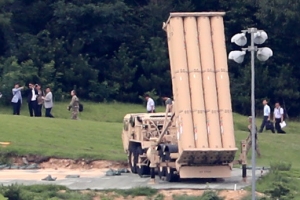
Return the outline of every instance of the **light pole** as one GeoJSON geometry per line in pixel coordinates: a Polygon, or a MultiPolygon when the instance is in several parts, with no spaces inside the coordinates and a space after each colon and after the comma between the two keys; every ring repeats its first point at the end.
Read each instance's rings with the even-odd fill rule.
{"type": "Polygon", "coordinates": [[[230,51],[228,58],[238,63],[242,63],[247,50],[251,52],[251,110],[252,122],[251,126],[252,146],[252,200],[256,200],[255,190],[256,192],[256,164],[255,135],[256,131],[255,118],[255,67],[254,54],[257,50],[257,56],[258,60],[263,61],[269,60],[267,59],[273,55],[272,51],[269,47],[257,48],[256,44],[262,44],[266,41],[268,37],[266,33],[262,30],[258,30],[255,28],[250,28],[246,30],[242,30],[242,33],[236,34],[231,38],[231,42],[236,44],[239,46],[244,46],[247,42],[246,33],[249,33],[251,36],[251,45],[246,48],[242,48],[242,51],[230,51]]]}

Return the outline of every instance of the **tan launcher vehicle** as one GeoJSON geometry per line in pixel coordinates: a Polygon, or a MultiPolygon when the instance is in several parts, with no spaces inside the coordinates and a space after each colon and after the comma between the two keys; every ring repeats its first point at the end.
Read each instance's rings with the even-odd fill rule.
{"type": "Polygon", "coordinates": [[[238,149],[235,143],[234,127],[231,100],[224,30],[223,13],[217,12],[207,13],[171,13],[169,19],[162,25],[167,34],[174,100],[171,112],[166,107],[166,112],[160,113],[145,113],[127,114],[124,118],[124,124],[122,136],[124,150],[128,155],[128,160],[132,173],[136,173],[141,176],[150,175],[153,180],[158,173],[159,177],[171,182],[182,178],[223,178],[230,177],[233,164],[242,164],[242,176],[246,178],[246,141],[242,141],[239,160],[234,160],[238,149]]]}

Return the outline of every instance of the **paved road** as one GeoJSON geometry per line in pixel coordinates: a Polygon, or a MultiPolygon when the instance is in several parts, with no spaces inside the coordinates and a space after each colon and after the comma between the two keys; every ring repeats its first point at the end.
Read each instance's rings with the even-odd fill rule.
{"type": "MultiPolygon", "coordinates": [[[[232,173],[232,177],[223,180],[210,183],[207,183],[200,180],[183,180],[179,182],[175,183],[171,183],[162,181],[156,178],[156,184],[151,184],[150,178],[141,178],[137,175],[129,173],[126,173],[119,176],[106,176],[102,174],[104,173],[94,176],[85,176],[85,173],[81,174],[79,178],[67,178],[61,176],[55,181],[30,180],[4,179],[0,176],[0,184],[6,185],[10,185],[14,183],[22,184],[26,185],[41,184],[57,184],[66,186],[70,189],[75,190],[83,190],[90,189],[94,190],[121,189],[128,189],[136,187],[148,186],[157,189],[222,189],[226,189],[231,190],[235,188],[237,189],[241,189],[251,184],[251,170],[248,170],[247,173],[248,177],[246,182],[242,182],[241,169],[233,169],[232,173]]],[[[29,177],[31,174],[36,174],[38,170],[25,170],[29,177]]],[[[257,170],[256,178],[261,177],[261,171],[257,170]]],[[[47,171],[44,171],[44,174],[47,174],[47,171]]],[[[51,171],[48,171],[48,174],[51,174],[51,171]]],[[[267,173],[267,171],[264,171],[263,174],[267,173]]]]}

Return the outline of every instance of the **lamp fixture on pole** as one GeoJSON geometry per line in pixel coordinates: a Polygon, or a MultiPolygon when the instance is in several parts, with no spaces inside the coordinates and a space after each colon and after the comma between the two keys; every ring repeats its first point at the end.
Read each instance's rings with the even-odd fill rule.
{"type": "Polygon", "coordinates": [[[243,30],[239,33],[235,35],[231,38],[231,42],[239,46],[243,46],[247,44],[246,32],[251,35],[251,45],[246,48],[242,48],[242,51],[231,51],[228,56],[229,59],[234,61],[238,63],[242,63],[247,50],[251,52],[251,112],[252,120],[251,129],[252,151],[252,200],[256,200],[256,193],[255,195],[256,187],[256,150],[255,144],[256,146],[255,137],[256,132],[255,117],[255,67],[254,56],[257,51],[257,59],[261,61],[265,61],[269,59],[273,54],[272,50],[268,47],[258,48],[254,44],[262,44],[269,38],[266,32],[262,30],[258,30],[255,28],[248,28],[247,30],[243,30]]]}

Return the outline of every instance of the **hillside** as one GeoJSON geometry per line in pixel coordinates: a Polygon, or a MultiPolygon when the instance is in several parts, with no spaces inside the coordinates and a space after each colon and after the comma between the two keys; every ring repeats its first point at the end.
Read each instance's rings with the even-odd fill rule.
{"type": "MultiPolygon", "coordinates": [[[[23,105],[22,116],[17,116],[9,115],[9,108],[0,108],[1,113],[0,118],[1,123],[0,130],[0,141],[8,141],[12,144],[1,151],[4,152],[14,152],[21,155],[28,154],[35,154],[59,157],[78,158],[88,158],[114,160],[125,160],[126,156],[123,152],[121,139],[122,121],[123,116],[127,113],[134,112],[143,112],[144,108],[140,105],[126,104],[107,104],[85,103],[84,112],[80,113],[81,120],[75,121],[68,119],[70,114],[66,109],[66,103],[58,103],[54,108],[53,113],[57,118],[53,119],[43,118],[32,118],[25,116],[29,114],[23,105]]],[[[287,135],[272,134],[271,132],[265,132],[259,135],[259,143],[262,155],[262,158],[258,158],[258,164],[262,166],[269,166],[270,162],[279,161],[292,162],[294,170],[300,171],[300,160],[296,159],[300,148],[298,142],[300,139],[300,125],[295,122],[288,122],[287,135]]],[[[247,117],[236,114],[234,114],[235,131],[237,147],[240,147],[240,140],[244,139],[248,136],[247,127],[247,117]]],[[[162,111],[165,109],[159,106],[158,111],[162,111]]],[[[258,119],[256,124],[260,125],[261,119],[258,119]]],[[[248,156],[250,163],[251,159],[251,152],[248,156]]],[[[239,152],[235,155],[239,156],[239,152]]]]}

